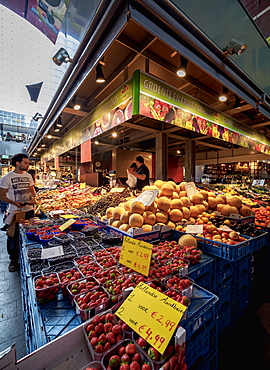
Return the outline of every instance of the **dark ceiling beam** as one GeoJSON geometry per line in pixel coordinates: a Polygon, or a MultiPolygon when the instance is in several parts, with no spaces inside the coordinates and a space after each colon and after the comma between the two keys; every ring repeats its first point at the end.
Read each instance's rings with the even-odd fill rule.
{"type": "Polygon", "coordinates": [[[85,112],[80,110],[76,110],[72,108],[66,107],[65,107],[63,111],[63,113],[71,114],[72,115],[84,117],[85,116],[89,113],[87,112],[85,112]]]}
{"type": "Polygon", "coordinates": [[[252,124],[251,127],[255,129],[256,128],[260,128],[265,126],[270,125],[270,121],[265,121],[267,122],[255,123],[257,124],[252,124]]]}

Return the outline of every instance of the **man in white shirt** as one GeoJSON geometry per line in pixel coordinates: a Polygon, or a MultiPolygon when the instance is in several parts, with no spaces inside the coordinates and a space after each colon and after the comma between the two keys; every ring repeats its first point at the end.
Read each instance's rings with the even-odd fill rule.
{"type": "MultiPolygon", "coordinates": [[[[5,222],[9,224],[12,219],[14,214],[18,211],[26,212],[25,218],[28,219],[34,216],[33,206],[35,202],[35,192],[33,179],[31,175],[27,173],[29,166],[28,155],[21,153],[12,156],[11,163],[16,168],[0,179],[0,200],[8,203],[7,216],[5,222]]],[[[8,236],[7,241],[7,250],[10,258],[9,271],[12,272],[20,269],[18,260],[19,254],[19,228],[17,223],[14,235],[14,237],[8,236]]]]}

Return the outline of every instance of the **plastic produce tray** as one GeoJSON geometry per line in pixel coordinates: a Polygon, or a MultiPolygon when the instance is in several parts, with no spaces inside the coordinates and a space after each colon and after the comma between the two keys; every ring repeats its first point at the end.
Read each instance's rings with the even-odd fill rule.
{"type": "Polygon", "coordinates": [[[197,279],[201,279],[209,275],[210,275],[214,274],[215,263],[215,259],[202,253],[201,260],[198,264],[194,265],[189,265],[188,274],[189,277],[194,280],[197,281],[197,279]]]}
{"type": "Polygon", "coordinates": [[[261,233],[261,235],[254,237],[253,238],[253,252],[254,252],[259,249],[265,246],[269,241],[269,235],[268,231],[262,230],[261,233]]]}

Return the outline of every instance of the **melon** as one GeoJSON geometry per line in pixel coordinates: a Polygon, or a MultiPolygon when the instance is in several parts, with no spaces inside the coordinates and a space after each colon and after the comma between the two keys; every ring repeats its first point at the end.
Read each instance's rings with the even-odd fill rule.
{"type": "Polygon", "coordinates": [[[163,196],[158,199],[157,204],[158,209],[159,209],[166,212],[169,210],[171,202],[169,198],[163,196]]]}
{"type": "Polygon", "coordinates": [[[224,204],[226,204],[227,200],[226,196],[223,194],[218,194],[217,196],[218,198],[222,198],[224,200],[224,204]]]}
{"type": "Polygon", "coordinates": [[[219,204],[225,204],[226,202],[223,197],[220,197],[219,195],[215,198],[218,205],[219,204]]]}
{"type": "Polygon", "coordinates": [[[234,206],[231,206],[230,214],[239,214],[238,208],[234,206]]]}
{"type": "Polygon", "coordinates": [[[209,208],[214,210],[216,208],[217,204],[216,198],[210,197],[209,196],[208,201],[209,208]]]}
{"type": "Polygon", "coordinates": [[[203,195],[199,193],[196,193],[192,195],[192,199],[191,199],[194,204],[203,204],[201,203],[205,200],[204,199],[203,195]]]}
{"type": "Polygon", "coordinates": [[[124,224],[128,224],[130,215],[131,213],[128,211],[126,211],[122,213],[120,217],[120,221],[124,224]]]}
{"type": "Polygon", "coordinates": [[[241,216],[246,217],[251,215],[252,214],[252,210],[248,207],[244,205],[243,206],[239,208],[239,212],[241,216]]]}
{"type": "Polygon", "coordinates": [[[181,197],[180,199],[184,207],[189,207],[191,206],[191,202],[189,198],[187,197],[181,197]]]}
{"type": "Polygon", "coordinates": [[[157,180],[154,182],[154,187],[155,185],[158,189],[162,189],[161,188],[163,184],[163,181],[161,180],[157,180]]]}
{"type": "Polygon", "coordinates": [[[179,195],[180,191],[180,186],[178,185],[177,184],[175,190],[179,195]]]}
{"type": "Polygon", "coordinates": [[[143,214],[144,210],[145,212],[145,207],[143,203],[139,201],[136,201],[132,202],[132,203],[130,207],[130,212],[133,213],[143,214]]]}
{"type": "Polygon", "coordinates": [[[165,224],[168,220],[168,214],[165,212],[161,211],[157,211],[156,214],[156,223],[163,223],[165,224]]]}
{"type": "Polygon", "coordinates": [[[166,223],[166,227],[167,226],[171,229],[175,229],[175,225],[176,227],[175,223],[171,222],[173,221],[169,221],[166,223]]]}
{"type": "Polygon", "coordinates": [[[152,225],[147,224],[144,224],[143,223],[142,228],[144,232],[148,232],[152,231],[153,228],[152,225]]]}
{"type": "Polygon", "coordinates": [[[181,236],[178,241],[178,244],[183,247],[184,246],[192,246],[197,247],[197,240],[191,235],[188,234],[181,236]]]}
{"type": "Polygon", "coordinates": [[[222,212],[222,210],[224,206],[224,204],[219,203],[218,205],[217,203],[216,211],[221,212],[222,212]]]}
{"type": "Polygon", "coordinates": [[[204,190],[200,190],[199,193],[199,194],[203,195],[205,201],[206,200],[208,199],[208,191],[204,190]]]}
{"type": "Polygon", "coordinates": [[[146,211],[143,213],[144,223],[152,225],[154,225],[156,221],[156,217],[155,214],[150,211],[146,211]]]}
{"type": "Polygon", "coordinates": [[[111,224],[115,221],[113,217],[110,217],[108,220],[108,224],[111,225],[113,225],[111,224]]]}
{"type": "Polygon", "coordinates": [[[157,209],[157,203],[154,201],[150,206],[146,206],[145,209],[145,211],[151,211],[152,213],[156,213],[157,209]]]}
{"type": "Polygon", "coordinates": [[[209,206],[208,202],[204,200],[202,204],[203,204],[206,210],[208,210],[209,206]]]}
{"type": "Polygon", "coordinates": [[[124,207],[126,211],[130,211],[131,203],[132,205],[133,201],[128,201],[124,203],[124,207]]]}
{"type": "Polygon", "coordinates": [[[116,220],[112,222],[111,226],[116,227],[114,228],[119,228],[122,224],[120,220],[116,220]]]}
{"type": "Polygon", "coordinates": [[[202,204],[196,204],[197,209],[199,210],[199,214],[201,214],[206,211],[206,209],[204,205],[202,204]]]}
{"type": "Polygon", "coordinates": [[[171,196],[173,194],[174,188],[171,184],[167,183],[164,183],[161,187],[161,191],[162,195],[171,196]]]}
{"type": "Polygon", "coordinates": [[[172,185],[175,191],[176,187],[176,183],[173,181],[168,181],[167,183],[172,185]]]}
{"type": "Polygon", "coordinates": [[[180,191],[179,194],[180,199],[182,197],[187,197],[187,192],[185,191],[180,191]]]}
{"type": "Polygon", "coordinates": [[[173,200],[174,199],[178,199],[179,197],[179,195],[175,190],[172,195],[173,200]]]}
{"type": "Polygon", "coordinates": [[[110,217],[114,217],[113,216],[114,207],[109,207],[108,209],[107,207],[106,214],[106,218],[109,219],[110,217]]]}
{"type": "Polygon", "coordinates": [[[195,206],[191,206],[190,209],[190,216],[194,218],[197,218],[199,214],[199,211],[197,207],[195,206]]]}
{"type": "Polygon", "coordinates": [[[231,213],[231,206],[229,204],[225,204],[227,205],[224,205],[221,211],[222,215],[227,216],[231,213]]]}
{"type": "Polygon", "coordinates": [[[182,212],[178,209],[172,209],[169,214],[169,217],[170,221],[177,222],[181,221],[183,217],[183,216],[182,212]]]}
{"type": "Polygon", "coordinates": [[[120,220],[121,214],[126,211],[125,210],[123,207],[121,207],[118,206],[114,208],[113,214],[113,218],[116,220],[120,220]]]}
{"type": "Polygon", "coordinates": [[[179,199],[172,199],[170,203],[170,208],[173,209],[180,209],[181,211],[182,207],[182,201],[179,199]]]}
{"type": "Polygon", "coordinates": [[[130,228],[129,224],[124,224],[120,225],[119,229],[123,231],[128,231],[129,227],[130,228]]]}
{"type": "Polygon", "coordinates": [[[232,206],[239,208],[242,206],[242,201],[239,197],[235,196],[231,197],[228,197],[227,199],[227,203],[232,206]]]}
{"type": "Polygon", "coordinates": [[[212,192],[208,192],[208,200],[210,196],[211,197],[215,198],[217,196],[212,192]]]}
{"type": "Polygon", "coordinates": [[[141,215],[137,213],[133,213],[135,214],[131,214],[129,218],[129,226],[132,227],[136,227],[140,228],[143,224],[144,220],[142,216],[143,215],[141,215]]]}
{"type": "Polygon", "coordinates": [[[182,207],[182,211],[181,209],[184,218],[187,219],[190,217],[190,212],[189,208],[185,207],[182,207]]]}
{"type": "Polygon", "coordinates": [[[184,182],[182,182],[179,184],[180,188],[181,191],[185,191],[186,189],[185,188],[186,182],[182,181],[184,182]]]}

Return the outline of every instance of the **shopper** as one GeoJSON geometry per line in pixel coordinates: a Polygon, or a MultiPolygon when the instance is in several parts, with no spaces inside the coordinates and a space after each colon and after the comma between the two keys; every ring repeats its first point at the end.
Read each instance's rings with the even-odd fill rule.
{"type": "MultiPolygon", "coordinates": [[[[128,178],[126,182],[127,185],[132,189],[136,188],[137,183],[137,179],[133,174],[129,172],[129,168],[127,171],[128,178]]],[[[136,163],[135,162],[130,165],[130,169],[131,169],[135,172],[136,172],[138,168],[137,167],[136,163]]]]}
{"type": "Polygon", "coordinates": [[[132,168],[128,169],[128,172],[136,177],[137,179],[136,189],[141,190],[142,190],[144,186],[149,185],[149,171],[148,167],[144,164],[144,158],[141,156],[137,156],[136,159],[136,163],[137,169],[136,173],[132,168]]]}
{"type": "Polygon", "coordinates": [[[19,254],[19,229],[18,224],[16,221],[16,212],[20,211],[25,213],[25,220],[34,217],[34,213],[33,206],[35,202],[35,192],[33,179],[31,175],[26,172],[28,170],[29,164],[28,155],[21,153],[12,156],[11,162],[15,169],[0,179],[0,200],[8,203],[8,214],[5,221],[9,226],[9,230],[13,226],[15,226],[14,231],[12,232],[8,230],[7,249],[10,258],[9,271],[12,272],[20,269],[18,260],[19,254]]]}
{"type": "Polygon", "coordinates": [[[39,189],[36,185],[36,173],[35,169],[29,169],[28,172],[32,177],[33,179],[35,192],[38,192],[39,190],[39,189]]]}

